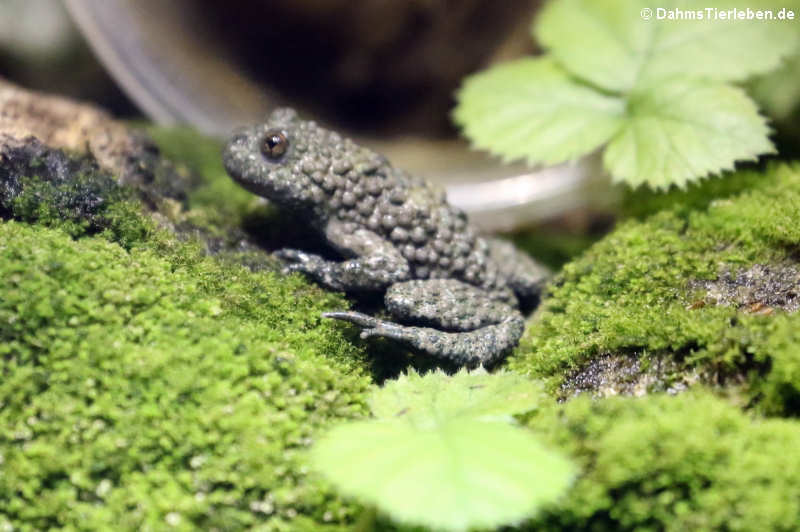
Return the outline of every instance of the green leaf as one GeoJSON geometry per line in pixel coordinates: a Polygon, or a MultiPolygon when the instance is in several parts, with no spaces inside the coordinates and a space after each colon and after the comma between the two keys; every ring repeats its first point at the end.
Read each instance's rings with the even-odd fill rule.
{"type": "Polygon", "coordinates": [[[651,35],[652,27],[641,20],[640,9],[645,7],[645,3],[632,0],[611,0],[604,2],[588,0],[555,0],[547,3],[535,21],[534,36],[569,71],[601,87],[613,90],[622,90],[633,85],[638,70],[639,56],[647,50],[651,35]]]}
{"type": "MultiPolygon", "coordinates": [[[[666,188],[674,183],[681,187],[690,181],[733,168],[735,161],[755,159],[759,154],[773,152],[766,125],[748,96],[724,82],[737,81],[774,69],[800,45],[797,20],[758,20],[763,14],[800,13],[798,0],[777,4],[772,0],[741,0],[713,1],[701,6],[687,0],[666,0],[655,7],[647,0],[551,0],[542,11],[533,30],[550,55],[514,61],[470,77],[459,92],[454,118],[474,146],[502,156],[506,161],[523,158],[533,164],[555,164],[584,155],[609,142],[604,155],[605,167],[616,181],[666,188]]],[[[755,85],[772,105],[773,113],[786,117],[796,98],[792,62],[784,75],[755,85]],[[771,92],[780,93],[770,100],[771,92]]]]}
{"type": "Polygon", "coordinates": [[[476,527],[494,527],[515,522],[532,515],[539,506],[552,502],[565,492],[573,477],[573,468],[567,460],[544,449],[535,437],[523,429],[505,424],[460,419],[437,424],[426,430],[399,421],[379,421],[354,423],[336,428],[317,444],[312,451],[312,462],[345,494],[375,505],[397,522],[450,530],[464,530],[476,527]]]}
{"type": "Polygon", "coordinates": [[[555,164],[576,158],[595,150],[610,138],[618,128],[624,108],[623,99],[604,95],[575,81],[551,60],[528,58],[506,63],[468,78],[456,96],[459,102],[453,116],[476,147],[488,150],[509,160],[525,158],[531,163],[555,164]]]}
{"type": "Polygon", "coordinates": [[[540,385],[516,373],[500,371],[491,375],[482,368],[470,372],[464,368],[451,377],[440,371],[420,375],[412,370],[373,393],[370,404],[373,415],[379,419],[390,419],[402,416],[433,422],[437,420],[452,420],[459,417],[486,420],[510,421],[510,416],[531,411],[546,397],[540,385]]]}
{"type": "Polygon", "coordinates": [[[371,403],[377,420],[350,423],[336,428],[312,447],[312,464],[337,486],[341,492],[377,507],[399,523],[449,530],[463,530],[512,524],[532,515],[543,505],[553,502],[566,491],[574,475],[573,465],[560,455],[545,449],[531,433],[513,425],[511,415],[532,410],[543,395],[539,385],[512,373],[489,374],[481,370],[470,373],[463,370],[453,377],[437,372],[421,376],[415,373],[403,376],[375,392],[371,403]]]}
{"type": "Polygon", "coordinates": [[[604,166],[616,181],[624,181],[634,186],[646,183],[655,188],[666,188],[673,184],[682,186],[695,178],[733,168],[736,160],[755,160],[759,154],[775,151],[767,136],[769,131],[752,100],[741,90],[724,84],[677,79],[630,96],[629,117],[622,129],[609,144],[604,155],[604,166]]]}
{"type": "Polygon", "coordinates": [[[773,9],[776,13],[783,6],[763,0],[709,2],[699,5],[695,2],[675,0],[660,2],[657,7],[647,0],[555,0],[548,3],[537,19],[534,28],[534,36],[571,73],[607,90],[625,92],[638,87],[650,86],[662,80],[678,75],[722,81],[736,81],[775,69],[784,57],[791,53],[800,38],[796,20],[725,20],[709,16],[706,7],[725,11],[733,7],[746,10],[773,9]],[[704,15],[702,20],[658,20],[659,14],[676,10],[704,15]],[[645,20],[641,13],[649,8],[652,18],[645,20]]]}

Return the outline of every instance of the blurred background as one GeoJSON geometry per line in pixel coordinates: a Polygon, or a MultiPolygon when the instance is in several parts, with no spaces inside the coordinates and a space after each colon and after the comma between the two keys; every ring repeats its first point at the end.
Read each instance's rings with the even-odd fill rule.
{"type": "Polygon", "coordinates": [[[98,61],[70,18],[63,3],[59,0],[3,0],[0,4],[0,76],[24,87],[56,93],[97,103],[123,118],[141,117],[141,113],[136,106],[121,90],[98,61]]]}
{"type": "MultiPolygon", "coordinates": [[[[475,0],[228,0],[1,0],[0,5],[0,76],[25,87],[91,101],[123,119],[186,125],[223,140],[235,125],[259,121],[273,106],[288,105],[386,154],[394,164],[446,186],[450,201],[466,210],[483,230],[513,232],[536,225],[551,239],[595,237],[609,227],[620,196],[630,193],[611,186],[594,158],[549,168],[530,168],[520,164],[505,165],[483,153],[472,151],[450,122],[454,92],[465,77],[492,64],[537,52],[529,30],[541,0],[504,0],[498,3],[475,0]]],[[[782,74],[751,82],[747,87],[775,122],[779,150],[783,156],[797,156],[800,139],[800,123],[795,112],[799,85],[782,74]]]]}
{"type": "MultiPolygon", "coordinates": [[[[418,135],[429,137],[450,136],[454,133],[447,114],[453,103],[453,93],[465,76],[492,62],[532,52],[529,25],[538,0],[507,0],[496,4],[474,0],[234,0],[228,3],[211,0],[106,0],[102,1],[66,0],[66,6],[104,64],[144,110],[159,119],[188,120],[212,134],[276,105],[288,103],[342,128],[375,136],[418,135]]],[[[43,11],[52,10],[49,33],[60,23],[64,40],[71,31],[74,46],[81,47],[69,22],[55,22],[64,16],[63,7],[48,7],[52,2],[37,0],[33,2],[11,2],[34,17],[43,11]]]]}
{"type": "Polygon", "coordinates": [[[476,223],[488,231],[507,231],[554,218],[583,229],[586,223],[585,209],[606,205],[613,195],[593,161],[542,169],[503,164],[483,153],[471,151],[449,121],[455,92],[464,77],[490,64],[535,52],[529,28],[539,0],[506,0],[497,3],[474,0],[276,0],[266,1],[162,0],[3,0],[0,4],[0,75],[22,86],[95,102],[119,118],[188,125],[223,139],[235,125],[259,120],[272,107],[286,104],[383,152],[397,165],[445,185],[451,201],[468,211],[476,223]]]}

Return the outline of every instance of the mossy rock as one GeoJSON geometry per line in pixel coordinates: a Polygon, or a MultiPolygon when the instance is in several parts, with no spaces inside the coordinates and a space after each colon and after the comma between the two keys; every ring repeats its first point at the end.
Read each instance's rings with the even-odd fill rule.
{"type": "MultiPolygon", "coordinates": [[[[553,390],[568,396],[574,391],[573,377],[585,377],[585,370],[606,357],[636,361],[640,376],[656,372],[660,389],[699,380],[714,384],[744,385],[740,400],[770,414],[793,415],[800,413],[800,314],[794,312],[800,291],[796,270],[800,238],[800,166],[777,165],[765,172],[745,171],[731,177],[728,183],[713,182],[649,202],[664,208],[648,217],[640,197],[638,219],[630,219],[560,272],[529,326],[519,349],[508,362],[509,368],[549,381],[553,390]],[[713,199],[709,192],[723,185],[727,191],[713,199]]],[[[630,365],[620,365],[625,369],[622,381],[631,379],[630,365]]],[[[625,383],[604,382],[610,389],[625,387],[625,383]]]]}
{"type": "Polygon", "coordinates": [[[570,454],[582,471],[566,497],[524,528],[534,530],[795,530],[800,520],[800,483],[795,472],[800,468],[800,424],[795,418],[800,412],[800,334],[798,255],[800,240],[800,165],[771,165],[764,171],[748,170],[665,195],[637,191],[628,195],[625,208],[629,219],[567,266],[554,279],[540,309],[532,318],[522,344],[506,365],[549,382],[551,392],[567,401],[540,409],[523,421],[552,446],[570,454]]]}
{"type": "Polygon", "coordinates": [[[351,520],[355,507],[338,499],[329,488],[307,472],[304,449],[333,421],[365,415],[365,395],[370,382],[364,353],[319,315],[325,310],[345,308],[348,302],[301,279],[243,266],[230,255],[207,256],[207,242],[186,232],[174,235],[158,227],[134,190],[122,187],[90,161],[32,143],[19,152],[5,152],[1,213],[32,224],[0,219],[0,355],[4,360],[0,394],[0,524],[17,530],[66,529],[233,529],[259,526],[266,529],[331,526],[351,520]]]}
{"type": "Polygon", "coordinates": [[[21,530],[66,527],[76,529],[162,529],[167,523],[180,524],[177,528],[230,529],[259,523],[265,526],[304,516],[321,524],[345,520],[353,512],[318,481],[307,479],[302,452],[331,421],[365,414],[364,396],[369,380],[359,362],[363,355],[318,316],[322,310],[343,303],[296,278],[219,266],[214,260],[189,253],[167,256],[142,246],[129,251],[100,237],[73,240],[64,232],[7,221],[0,223],[0,348],[4,362],[0,393],[2,398],[0,443],[2,519],[21,530]]]}
{"type": "Polygon", "coordinates": [[[649,531],[724,530],[728,531],[795,530],[800,522],[800,454],[796,450],[800,444],[800,425],[795,420],[754,418],[728,402],[702,390],[693,390],[677,396],[657,394],[646,397],[614,397],[598,400],[583,396],[552,408],[543,408],[525,422],[549,444],[569,453],[582,470],[573,487],[559,503],[546,511],[526,529],[536,530],[649,531]]]}

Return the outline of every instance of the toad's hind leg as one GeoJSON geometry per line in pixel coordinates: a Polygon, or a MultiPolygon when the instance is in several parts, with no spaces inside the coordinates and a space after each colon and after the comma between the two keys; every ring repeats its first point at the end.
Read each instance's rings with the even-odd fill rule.
{"type": "Polygon", "coordinates": [[[527,254],[519,250],[509,242],[496,238],[487,238],[491,259],[497,266],[501,276],[512,289],[521,302],[528,304],[537,299],[550,275],[550,271],[527,254]]]}
{"type": "Polygon", "coordinates": [[[489,297],[487,293],[475,287],[456,280],[417,280],[394,284],[387,292],[385,299],[387,309],[397,320],[414,324],[404,325],[376,318],[356,312],[333,312],[324,315],[363,326],[362,338],[377,336],[391,339],[432,355],[466,365],[486,364],[496,361],[516,346],[524,328],[524,321],[520,313],[512,307],[489,297]]]}

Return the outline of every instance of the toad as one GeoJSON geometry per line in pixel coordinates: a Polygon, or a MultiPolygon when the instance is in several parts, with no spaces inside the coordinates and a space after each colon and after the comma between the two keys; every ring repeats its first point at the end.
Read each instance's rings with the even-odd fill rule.
{"type": "Polygon", "coordinates": [[[385,337],[417,350],[464,365],[492,364],[500,359],[516,346],[524,330],[524,317],[519,309],[520,301],[536,300],[546,278],[546,269],[505,241],[479,236],[463,211],[449,204],[441,187],[392,166],[385,157],[311,121],[301,120],[295,111],[285,108],[274,111],[264,123],[237,130],[224,148],[223,163],[233,179],[252,192],[285,209],[292,210],[308,222],[343,259],[335,262],[304,250],[283,248],[276,254],[287,263],[287,271],[302,272],[327,288],[353,295],[369,292],[382,293],[389,320],[354,311],[327,312],[323,316],[352,323],[362,328],[361,337],[385,337]]]}

